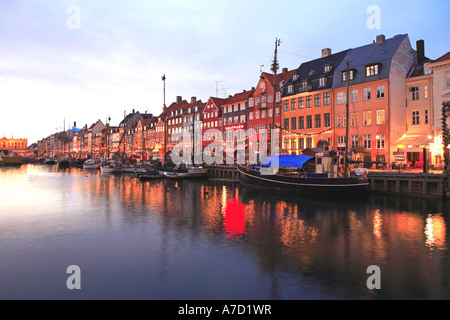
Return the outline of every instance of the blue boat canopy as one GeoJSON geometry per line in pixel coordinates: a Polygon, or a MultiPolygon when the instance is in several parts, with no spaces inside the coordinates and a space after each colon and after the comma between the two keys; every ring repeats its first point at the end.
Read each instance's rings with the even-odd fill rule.
{"type": "Polygon", "coordinates": [[[263,161],[262,166],[272,166],[272,165],[280,167],[285,167],[302,168],[303,166],[306,162],[315,157],[304,155],[273,155],[269,157],[268,157],[263,161]],[[277,161],[278,159],[278,163],[277,165],[277,161]]]}

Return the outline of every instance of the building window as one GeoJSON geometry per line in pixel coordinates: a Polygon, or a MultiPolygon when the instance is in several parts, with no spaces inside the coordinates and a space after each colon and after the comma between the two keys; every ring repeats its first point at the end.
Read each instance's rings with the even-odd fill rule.
{"type": "Polygon", "coordinates": [[[351,102],[353,103],[358,102],[358,90],[356,89],[352,90],[351,91],[351,102]]]}
{"type": "Polygon", "coordinates": [[[304,148],[304,138],[299,138],[299,141],[298,139],[299,144],[298,146],[299,150],[303,150],[304,148]]]}
{"type": "Polygon", "coordinates": [[[367,66],[366,69],[366,75],[367,77],[377,75],[379,74],[379,68],[378,64],[374,64],[376,65],[367,66]]]}
{"type": "Polygon", "coordinates": [[[445,74],[445,82],[446,88],[450,88],[450,71],[446,71],[445,74]]]}
{"type": "Polygon", "coordinates": [[[359,145],[358,135],[352,135],[351,138],[351,148],[353,149],[358,147],[359,145]]]}
{"type": "Polygon", "coordinates": [[[289,118],[285,118],[287,119],[284,119],[284,128],[285,130],[289,130],[289,118]]]}
{"type": "Polygon", "coordinates": [[[357,127],[358,125],[358,113],[354,112],[356,113],[351,113],[351,127],[357,127]]]}
{"type": "Polygon", "coordinates": [[[331,125],[330,117],[330,113],[325,113],[324,116],[324,127],[330,127],[331,125]]]}
{"type": "Polygon", "coordinates": [[[323,105],[325,106],[329,106],[330,104],[330,93],[324,93],[323,96],[323,105]]]}
{"type": "Polygon", "coordinates": [[[309,115],[307,116],[306,117],[306,129],[311,129],[312,127],[312,117],[313,116],[309,115]]]}
{"type": "Polygon", "coordinates": [[[250,112],[249,115],[249,120],[253,120],[254,119],[253,114],[253,112],[250,112]]]}
{"type": "Polygon", "coordinates": [[[385,149],[385,135],[384,133],[382,134],[377,134],[377,149],[385,149]]]}
{"type": "Polygon", "coordinates": [[[372,147],[372,139],[371,134],[366,134],[366,136],[365,134],[363,138],[364,144],[364,148],[367,149],[371,149],[372,147]]]}
{"type": "Polygon", "coordinates": [[[261,118],[264,119],[266,118],[266,110],[262,110],[261,113],[261,118]]]}
{"type": "Polygon", "coordinates": [[[299,116],[298,119],[298,128],[299,130],[303,130],[305,128],[304,125],[304,116],[299,116]]]}
{"type": "Polygon", "coordinates": [[[294,85],[289,85],[288,88],[288,93],[290,94],[294,92],[294,85]]]}
{"type": "Polygon", "coordinates": [[[380,109],[376,111],[376,123],[377,125],[381,125],[385,124],[385,109],[380,109]]]}
{"type": "Polygon", "coordinates": [[[294,117],[292,118],[291,119],[291,130],[296,130],[297,128],[297,119],[298,118],[294,117]]]}
{"type": "Polygon", "coordinates": [[[346,115],[344,114],[338,114],[337,117],[337,121],[336,126],[339,128],[345,127],[346,125],[346,115]]]}
{"type": "Polygon", "coordinates": [[[424,99],[428,99],[428,86],[424,86],[424,99]]]}
{"type": "Polygon", "coordinates": [[[293,99],[291,99],[291,110],[296,110],[296,103],[297,99],[295,98],[293,99]]]}
{"type": "Polygon", "coordinates": [[[338,147],[345,147],[346,143],[345,140],[345,136],[338,136],[337,139],[338,147]]]}
{"type": "Polygon", "coordinates": [[[312,146],[312,138],[306,138],[306,148],[311,148],[312,146]]]}
{"type": "Polygon", "coordinates": [[[307,81],[303,81],[302,84],[302,89],[303,91],[307,91],[308,85],[307,81]]]}
{"type": "Polygon", "coordinates": [[[429,115],[428,110],[425,110],[425,124],[429,124],[429,115]]]}
{"type": "Polygon", "coordinates": [[[413,111],[412,114],[412,125],[419,125],[420,123],[420,112],[418,111],[413,111]]]}
{"type": "Polygon", "coordinates": [[[326,77],[323,77],[319,78],[319,87],[324,87],[326,84],[326,77]]]}
{"type": "Polygon", "coordinates": [[[330,65],[326,65],[325,64],[324,69],[325,74],[326,72],[330,72],[332,68],[332,66],[330,65]]]}
{"type": "Polygon", "coordinates": [[[315,128],[321,128],[321,116],[320,114],[316,114],[315,117],[315,128]]]}
{"type": "Polygon", "coordinates": [[[275,116],[279,116],[280,114],[280,108],[278,107],[276,108],[275,109],[275,116]]]}
{"type": "Polygon", "coordinates": [[[306,108],[311,108],[312,106],[312,96],[307,96],[306,99],[306,108]]]}
{"type": "Polygon", "coordinates": [[[320,94],[316,94],[314,97],[315,102],[314,105],[316,107],[320,107],[321,105],[321,96],[320,94]]]}
{"type": "Polygon", "coordinates": [[[297,148],[297,142],[296,140],[298,139],[294,138],[291,138],[291,150],[296,150],[297,148]]]}
{"type": "Polygon", "coordinates": [[[412,94],[412,100],[415,101],[419,100],[419,87],[411,87],[410,90],[412,94]]]}
{"type": "Polygon", "coordinates": [[[346,102],[346,92],[342,91],[344,92],[337,92],[336,99],[336,103],[339,104],[345,104],[346,102]]]}
{"type": "Polygon", "coordinates": [[[269,93],[267,101],[268,99],[268,101],[266,102],[271,103],[273,102],[273,96],[274,95],[270,94],[269,93]]]}
{"type": "Polygon", "coordinates": [[[281,100],[281,93],[279,92],[277,92],[276,95],[275,99],[276,97],[276,103],[279,103],[281,100]]]}
{"type": "Polygon", "coordinates": [[[289,100],[284,100],[283,104],[284,108],[284,112],[290,111],[289,110],[289,100]]]}
{"type": "Polygon", "coordinates": [[[257,111],[255,113],[255,120],[261,119],[260,118],[260,113],[261,112],[257,111]]]}
{"type": "Polygon", "coordinates": [[[266,82],[262,81],[260,84],[259,88],[259,92],[261,93],[265,93],[266,91],[266,82]]]}
{"type": "Polygon", "coordinates": [[[371,111],[367,111],[363,112],[363,126],[370,126],[371,124],[371,111]]]}
{"type": "Polygon", "coordinates": [[[371,100],[371,88],[369,87],[367,88],[363,88],[363,101],[366,101],[371,100]]]}
{"type": "Polygon", "coordinates": [[[304,104],[303,101],[304,101],[303,97],[299,97],[298,100],[298,109],[302,109],[304,108],[304,104]]]}
{"type": "MultiPolygon", "coordinates": [[[[353,80],[354,78],[354,70],[349,70],[349,76],[350,74],[349,80],[353,80]]],[[[347,81],[346,71],[343,71],[342,74],[342,81],[345,82],[347,81]]]]}
{"type": "Polygon", "coordinates": [[[241,115],[240,117],[240,121],[241,123],[245,123],[246,121],[246,115],[241,115]]]}
{"type": "Polygon", "coordinates": [[[380,85],[376,86],[376,97],[377,99],[384,98],[385,96],[385,86],[383,85],[380,85]]]}

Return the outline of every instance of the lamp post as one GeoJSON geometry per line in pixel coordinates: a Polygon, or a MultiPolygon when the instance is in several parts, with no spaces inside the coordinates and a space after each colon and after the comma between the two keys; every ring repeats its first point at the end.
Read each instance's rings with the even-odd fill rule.
{"type": "Polygon", "coordinates": [[[377,153],[376,158],[376,167],[378,170],[378,157],[379,143],[380,135],[377,133],[376,137],[376,141],[377,145],[376,146],[377,153]]]}

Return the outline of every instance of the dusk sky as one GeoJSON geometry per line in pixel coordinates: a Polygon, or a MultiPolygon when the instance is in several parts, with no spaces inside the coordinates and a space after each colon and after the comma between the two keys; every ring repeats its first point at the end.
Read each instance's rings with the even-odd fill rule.
{"type": "Polygon", "coordinates": [[[166,74],[166,100],[168,105],[181,95],[185,100],[195,96],[205,102],[211,96],[223,97],[255,87],[261,70],[269,72],[276,38],[282,39],[278,57],[280,68],[297,69],[302,62],[319,58],[323,48],[331,48],[333,53],[371,43],[381,33],[388,38],[407,32],[414,50],[417,40],[424,39],[426,56],[434,60],[450,50],[450,34],[448,24],[449,0],[431,1],[300,1],[192,0],[188,1],[112,0],[0,0],[0,136],[28,137],[30,144],[62,130],[65,122],[66,129],[76,121],[78,128],[111,117],[111,124],[116,126],[131,109],[160,115],[163,104],[163,84],[161,77],[166,74]],[[373,6],[379,8],[380,20],[373,20],[374,12],[369,10],[373,6]]]}

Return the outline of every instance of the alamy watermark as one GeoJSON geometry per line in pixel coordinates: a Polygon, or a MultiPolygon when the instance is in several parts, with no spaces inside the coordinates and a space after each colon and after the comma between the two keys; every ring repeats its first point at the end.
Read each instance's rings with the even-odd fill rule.
{"type": "Polygon", "coordinates": [[[81,270],[79,266],[75,265],[72,265],[67,268],[66,273],[68,274],[72,274],[67,278],[66,282],[66,285],[69,290],[81,290],[81,270]]]}
{"type": "MultiPolygon", "coordinates": [[[[215,164],[226,164],[255,165],[263,162],[268,157],[268,147],[270,144],[270,155],[279,154],[280,148],[279,140],[280,134],[280,129],[271,129],[270,133],[265,129],[261,129],[257,132],[252,129],[247,130],[239,129],[230,129],[226,130],[224,139],[222,131],[215,129],[208,129],[202,134],[201,121],[195,121],[193,133],[186,131],[180,134],[182,140],[172,149],[171,154],[172,161],[176,164],[199,165],[205,163],[210,165],[215,164]],[[203,142],[207,142],[207,146],[203,147],[203,142]]],[[[273,157],[268,165],[261,168],[261,174],[267,175],[277,173],[279,168],[279,158],[273,157]]]]}
{"type": "Polygon", "coordinates": [[[81,29],[81,10],[79,6],[75,5],[70,5],[67,9],[66,11],[69,16],[66,21],[66,25],[69,30],[77,30],[81,29]]]}
{"type": "Polygon", "coordinates": [[[370,14],[366,22],[366,25],[368,29],[381,29],[381,9],[379,6],[375,5],[370,5],[367,9],[367,14],[370,14]]]}

